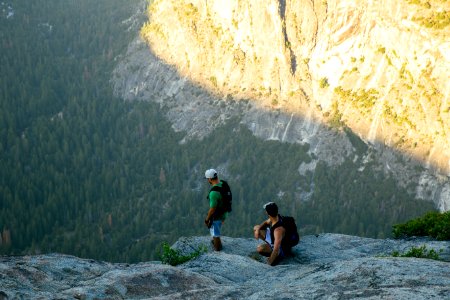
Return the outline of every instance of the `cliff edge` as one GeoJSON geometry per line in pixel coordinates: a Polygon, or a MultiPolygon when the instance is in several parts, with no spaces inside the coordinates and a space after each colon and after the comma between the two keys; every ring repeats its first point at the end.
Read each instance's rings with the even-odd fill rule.
{"type": "MultiPolygon", "coordinates": [[[[354,298],[373,299],[387,298],[392,299],[448,299],[450,292],[450,241],[439,242],[426,239],[396,240],[371,239],[337,234],[322,234],[303,237],[293,251],[293,255],[278,266],[270,267],[254,252],[258,241],[252,239],[223,237],[224,248],[222,252],[209,251],[190,261],[175,267],[164,265],[158,262],[146,262],[135,264],[108,263],[58,254],[0,258],[0,299],[32,298],[53,299],[234,299],[350,299],[354,298]],[[444,261],[388,256],[394,251],[404,252],[423,245],[438,252],[444,261]]],[[[172,247],[185,254],[191,253],[202,245],[209,245],[209,237],[179,238],[172,247]]]]}

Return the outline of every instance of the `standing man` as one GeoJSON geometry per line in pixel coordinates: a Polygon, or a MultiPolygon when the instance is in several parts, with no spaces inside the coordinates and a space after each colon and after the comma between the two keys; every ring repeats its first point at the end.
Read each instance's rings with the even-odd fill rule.
{"type": "Polygon", "coordinates": [[[283,223],[283,219],[288,217],[283,217],[278,214],[278,208],[275,202],[269,202],[263,206],[269,218],[259,225],[255,225],[253,229],[254,231],[254,236],[257,240],[261,239],[266,242],[257,246],[257,252],[262,255],[269,257],[267,261],[268,265],[275,265],[290,252],[292,245],[288,238],[284,238],[287,236],[286,227],[287,224],[283,223]]]}
{"type": "MultiPolygon", "coordinates": [[[[216,170],[212,169],[208,169],[205,173],[205,177],[208,181],[208,183],[212,186],[208,194],[207,198],[209,201],[209,210],[207,215],[205,219],[205,225],[209,228],[212,239],[212,243],[215,251],[219,251],[222,249],[222,245],[220,237],[221,235],[221,228],[223,223],[227,217],[228,213],[224,201],[224,188],[229,185],[224,181],[219,179],[216,170]]],[[[231,198],[231,192],[229,192],[230,196],[231,198]]]]}

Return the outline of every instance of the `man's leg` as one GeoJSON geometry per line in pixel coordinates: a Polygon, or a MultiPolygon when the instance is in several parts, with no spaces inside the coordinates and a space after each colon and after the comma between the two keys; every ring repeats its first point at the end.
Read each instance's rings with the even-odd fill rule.
{"type": "Polygon", "coordinates": [[[267,230],[259,230],[259,239],[260,239],[266,242],[257,246],[257,252],[261,255],[266,256],[270,256],[271,252],[272,254],[272,249],[270,246],[270,231],[269,229],[267,230]]]}
{"type": "Polygon", "coordinates": [[[213,239],[212,238],[212,243],[215,251],[219,251],[222,250],[222,245],[220,237],[221,233],[221,229],[222,221],[213,221],[212,225],[210,229],[210,232],[213,239]]]}
{"type": "Polygon", "coordinates": [[[213,242],[214,250],[217,251],[221,251],[222,249],[222,245],[220,237],[213,237],[213,242]]]}
{"type": "Polygon", "coordinates": [[[266,244],[261,244],[257,246],[257,252],[261,255],[268,257],[271,255],[272,251],[272,249],[269,244],[265,243],[266,244]]]}

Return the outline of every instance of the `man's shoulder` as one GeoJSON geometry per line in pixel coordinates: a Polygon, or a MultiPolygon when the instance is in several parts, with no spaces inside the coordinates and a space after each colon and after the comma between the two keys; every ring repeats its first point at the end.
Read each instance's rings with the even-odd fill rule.
{"type": "Polygon", "coordinates": [[[283,224],[283,223],[279,221],[272,227],[274,231],[286,230],[285,229],[285,224],[283,224]]]}
{"type": "Polygon", "coordinates": [[[214,186],[213,186],[210,191],[209,193],[210,197],[220,197],[221,195],[220,190],[218,189],[214,189],[214,186]]]}
{"type": "Polygon", "coordinates": [[[284,226],[280,225],[281,226],[278,226],[272,230],[274,230],[274,232],[277,231],[285,231],[286,230],[284,226]]]}
{"type": "Polygon", "coordinates": [[[210,191],[212,192],[213,191],[220,192],[221,188],[223,187],[222,185],[222,181],[218,182],[220,183],[217,183],[212,186],[210,191]]]}

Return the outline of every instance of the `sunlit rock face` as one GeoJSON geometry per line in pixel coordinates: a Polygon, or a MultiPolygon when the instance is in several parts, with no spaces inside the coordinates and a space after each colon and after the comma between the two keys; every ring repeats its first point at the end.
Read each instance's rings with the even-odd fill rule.
{"type": "Polygon", "coordinates": [[[413,181],[417,186],[415,193],[416,197],[434,201],[441,210],[450,210],[450,78],[450,45],[447,20],[450,8],[449,1],[390,1],[289,1],[261,0],[249,1],[201,0],[157,1],[152,2],[148,10],[148,23],[141,29],[141,38],[132,43],[127,54],[120,60],[113,77],[116,93],[126,99],[155,100],[167,109],[167,115],[175,130],[187,132],[185,139],[202,138],[228,119],[236,115],[257,136],[266,139],[310,145],[310,151],[313,157],[332,165],[340,164],[345,157],[361,159],[362,169],[369,161],[376,161],[404,187],[413,181]],[[369,146],[363,158],[355,149],[342,128],[349,128],[369,146]],[[426,168],[419,171],[418,164],[426,168]]]}
{"type": "Polygon", "coordinates": [[[306,0],[288,1],[231,1],[225,0],[205,1],[155,1],[149,10],[150,22],[143,30],[144,37],[158,57],[175,66],[180,73],[214,92],[238,98],[252,99],[261,106],[270,109],[282,108],[302,115],[311,114],[310,109],[319,121],[326,121],[330,116],[341,115],[340,120],[369,141],[379,141],[420,158],[445,172],[449,172],[450,106],[450,43],[448,33],[449,26],[439,25],[428,27],[423,18],[449,17],[450,2],[446,1],[430,1],[429,5],[413,4],[409,1],[386,0],[382,1],[312,1],[306,0]]]}

